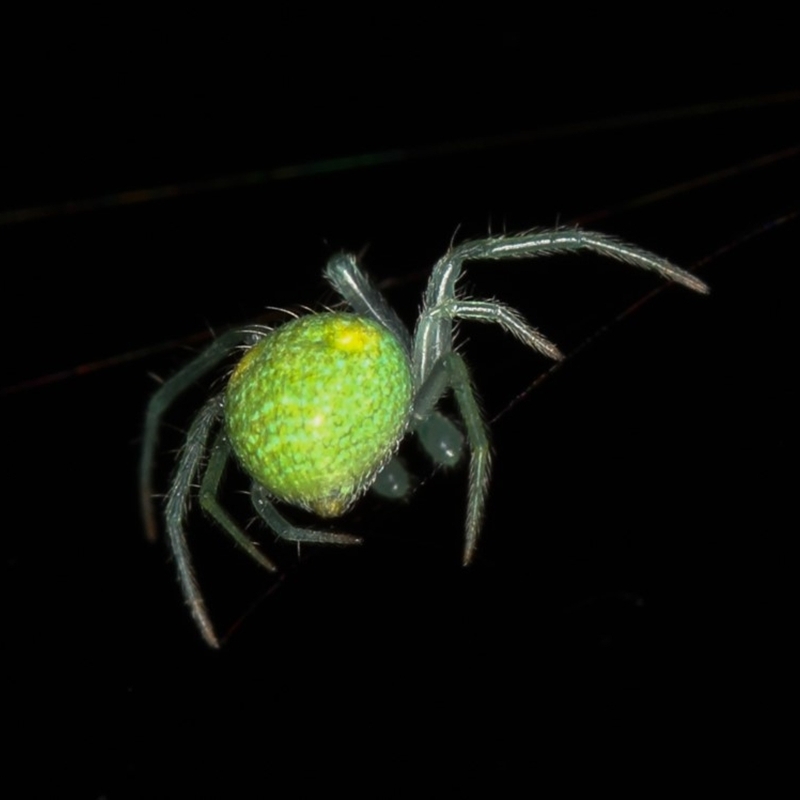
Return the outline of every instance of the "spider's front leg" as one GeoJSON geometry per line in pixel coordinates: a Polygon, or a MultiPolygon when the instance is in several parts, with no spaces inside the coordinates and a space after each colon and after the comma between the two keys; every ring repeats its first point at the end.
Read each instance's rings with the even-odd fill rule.
{"type": "Polygon", "coordinates": [[[416,377],[424,379],[437,359],[452,348],[453,322],[456,318],[495,322],[520,339],[549,357],[559,357],[557,349],[524,321],[518,313],[494,301],[465,301],[458,297],[457,284],[466,263],[473,261],[494,261],[568,254],[587,251],[652,272],[699,293],[708,293],[709,288],[702,280],[658,255],[638,246],[601,233],[576,229],[552,229],[511,236],[499,236],[466,242],[451,249],[435,265],[426,289],[423,314],[415,336],[414,362],[417,369],[416,377]],[[427,327],[422,329],[424,319],[427,327]],[[548,346],[554,349],[548,353],[548,346]]]}
{"type": "MultiPolygon", "coordinates": [[[[450,351],[436,361],[416,395],[413,411],[416,431],[436,415],[435,406],[449,388],[453,391],[459,412],[464,422],[470,456],[467,507],[463,564],[468,565],[474,556],[483,519],[491,467],[491,459],[488,429],[482,415],[465,361],[456,351],[450,351]]],[[[434,454],[426,445],[428,451],[434,454]]]]}
{"type": "Polygon", "coordinates": [[[470,453],[470,467],[465,547],[463,561],[465,565],[471,562],[476,548],[482,522],[490,473],[490,455],[488,434],[465,361],[453,348],[453,325],[458,319],[494,323],[526,345],[552,359],[560,359],[563,355],[552,342],[530,325],[518,311],[495,300],[478,300],[458,299],[453,285],[447,286],[450,275],[439,276],[443,283],[431,282],[426,293],[425,304],[415,332],[413,366],[416,383],[419,388],[414,407],[415,431],[419,434],[425,448],[437,461],[435,433],[440,426],[435,423],[435,405],[448,388],[453,390],[461,417],[464,421],[470,453]]]}
{"type": "Polygon", "coordinates": [[[375,319],[390,330],[410,356],[412,347],[409,331],[389,304],[383,295],[366,274],[359,267],[354,255],[347,253],[339,253],[329,259],[324,272],[325,277],[331,285],[340,295],[354,312],[375,319]]]}

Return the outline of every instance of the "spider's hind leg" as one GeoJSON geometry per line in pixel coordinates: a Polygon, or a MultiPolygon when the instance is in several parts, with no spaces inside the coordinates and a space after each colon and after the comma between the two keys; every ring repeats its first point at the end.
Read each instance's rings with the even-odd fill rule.
{"type": "Polygon", "coordinates": [[[255,561],[268,570],[274,572],[278,570],[275,564],[262,553],[250,540],[233,519],[221,505],[217,498],[219,487],[228,461],[233,452],[224,431],[220,431],[215,440],[200,489],[200,503],[203,508],[235,542],[255,561]]]}
{"type": "Polygon", "coordinates": [[[215,397],[200,410],[191,424],[167,498],[165,513],[167,536],[176,566],[181,590],[196,624],[204,639],[211,647],[218,648],[219,644],[194,576],[183,524],[193,483],[207,448],[209,436],[221,413],[220,397],[215,397]]]}
{"type": "Polygon", "coordinates": [[[253,507],[268,526],[278,537],[290,541],[301,543],[340,544],[338,545],[358,544],[362,542],[361,538],[353,535],[301,528],[293,525],[277,511],[267,490],[259,484],[254,482],[252,488],[252,499],[253,507]]]}
{"type": "Polygon", "coordinates": [[[159,427],[164,414],[176,399],[229,355],[234,348],[253,339],[253,333],[235,330],[224,333],[218,337],[202,352],[193,360],[161,385],[149,401],[146,413],[139,470],[141,503],[146,535],[149,540],[154,541],[157,537],[156,515],[153,505],[153,473],[159,427]]]}

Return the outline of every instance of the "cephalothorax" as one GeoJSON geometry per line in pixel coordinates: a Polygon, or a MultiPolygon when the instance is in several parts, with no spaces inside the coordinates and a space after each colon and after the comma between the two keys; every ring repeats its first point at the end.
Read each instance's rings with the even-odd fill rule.
{"type": "Polygon", "coordinates": [[[359,543],[353,535],[297,527],[284,518],[274,504],[283,503],[307,509],[322,517],[339,517],[370,487],[390,496],[403,494],[408,475],[394,454],[407,433],[415,433],[427,454],[439,465],[458,462],[465,442],[470,455],[463,563],[472,561],[481,528],[491,469],[488,434],[464,358],[453,349],[453,325],[458,320],[496,323],[526,345],[553,359],[561,358],[558,348],[528,323],[516,310],[497,301],[462,298],[455,288],[465,262],[525,258],[587,250],[649,270],[701,293],[709,290],[702,281],[659,256],[606,235],[572,229],[543,231],[471,241],[452,248],[433,268],[413,337],[350,254],[335,255],[323,274],[351,310],[313,314],[293,320],[274,330],[258,328],[224,333],[153,395],[147,410],[141,466],[142,501],[148,536],[156,538],[151,486],[158,430],[164,410],[185,390],[239,347],[246,349],[224,389],[206,402],[189,428],[166,501],[165,522],[183,593],[206,643],[220,646],[193,575],[184,529],[188,497],[201,471],[200,503],[213,519],[254,560],[272,572],[277,566],[256,547],[216,497],[227,461],[233,456],[252,480],[251,499],[256,512],[277,536],[291,541],[336,544],[359,543]],[[465,433],[437,410],[438,401],[452,390],[465,433]]]}

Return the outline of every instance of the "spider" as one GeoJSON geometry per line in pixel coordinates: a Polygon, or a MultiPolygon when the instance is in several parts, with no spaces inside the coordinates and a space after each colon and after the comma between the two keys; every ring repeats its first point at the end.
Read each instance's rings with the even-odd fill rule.
{"type": "Polygon", "coordinates": [[[182,593],[205,643],[215,648],[220,646],[193,574],[184,526],[192,485],[202,472],[199,493],[201,507],[256,562],[271,572],[278,568],[250,539],[217,499],[225,464],[233,457],[252,481],[251,500],[257,514],[279,538],[302,543],[357,544],[361,539],[349,534],[296,527],[281,514],[275,503],[301,507],[323,518],[340,517],[369,487],[386,496],[403,496],[410,480],[395,455],[404,436],[413,432],[435,464],[455,465],[466,445],[470,453],[463,564],[472,562],[481,529],[490,477],[490,440],[465,360],[452,346],[456,321],[491,322],[548,358],[561,359],[560,350],[512,308],[494,299],[468,299],[455,288],[466,262],[527,258],[586,250],[651,271],[695,291],[707,294],[709,288],[700,279],[651,252],[601,233],[555,229],[469,241],[451,248],[433,267],[413,336],[350,254],[335,254],[328,262],[323,275],[349,308],[348,312],[328,311],[295,318],[275,329],[253,328],[226,332],[154,393],[147,408],[140,472],[142,504],[148,537],[154,540],[156,528],[151,486],[158,431],[163,414],[178,396],[236,349],[244,350],[223,391],[208,399],[191,424],[165,501],[165,523],[182,593]],[[465,433],[436,408],[441,398],[452,390],[465,433]]]}

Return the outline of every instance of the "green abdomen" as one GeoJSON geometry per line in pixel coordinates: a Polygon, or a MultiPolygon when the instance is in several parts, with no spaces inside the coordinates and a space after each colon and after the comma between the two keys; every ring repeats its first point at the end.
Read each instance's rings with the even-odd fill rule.
{"type": "Polygon", "coordinates": [[[369,484],[379,468],[391,456],[405,433],[412,399],[412,380],[408,357],[394,336],[377,323],[353,314],[325,313],[296,319],[269,334],[245,354],[230,379],[226,393],[225,418],[231,445],[246,470],[276,498],[329,517],[343,513],[369,484]]]}

